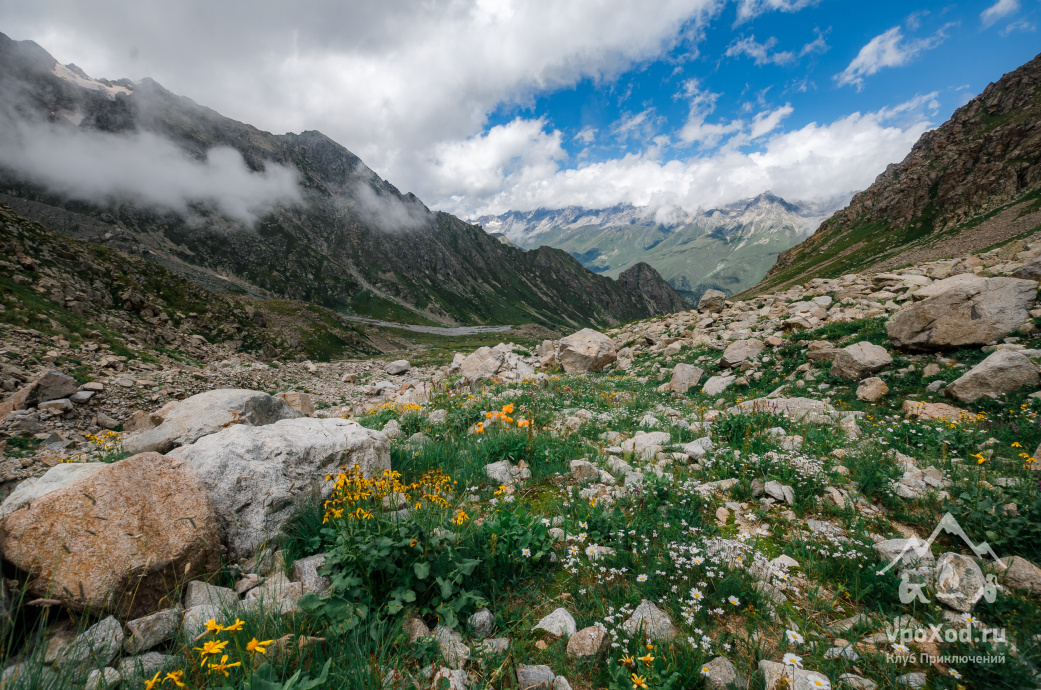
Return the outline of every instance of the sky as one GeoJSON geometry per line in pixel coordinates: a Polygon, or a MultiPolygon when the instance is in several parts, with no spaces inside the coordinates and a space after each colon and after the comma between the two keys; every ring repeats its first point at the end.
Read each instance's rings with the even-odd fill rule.
{"type": "Polygon", "coordinates": [[[33,39],[63,63],[74,63],[95,78],[153,78],[171,91],[273,133],[319,129],[351,150],[402,191],[412,191],[429,206],[465,217],[575,205],[594,209],[624,203],[655,208],[711,208],[770,190],[790,200],[820,200],[867,187],[888,164],[902,160],[916,140],[1002,75],[1033,58],[1038,50],[1041,0],[922,1],[858,0],[462,0],[295,0],[181,0],[170,2],[110,0],[0,0],[0,31],[15,39],[33,39]]]}

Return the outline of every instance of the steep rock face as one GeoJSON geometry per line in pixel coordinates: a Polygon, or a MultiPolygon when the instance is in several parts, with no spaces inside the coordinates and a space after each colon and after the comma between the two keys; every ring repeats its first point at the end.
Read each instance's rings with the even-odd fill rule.
{"type": "Polygon", "coordinates": [[[235,149],[254,173],[280,164],[299,172],[299,203],[281,203],[250,226],[206,204],[198,205],[206,222],[135,203],[88,202],[50,189],[24,172],[0,165],[1,200],[20,214],[71,235],[141,255],[212,288],[228,289],[227,276],[254,295],[288,297],[391,320],[443,323],[539,323],[552,326],[610,324],[668,311],[663,304],[649,310],[644,297],[631,293],[609,278],[593,274],[562,252],[544,247],[529,253],[501,243],[480,229],[448,214],[431,212],[420,200],[380,178],[355,155],[319,132],[274,135],[236,121],[170,92],[152,80],[111,82],[68,77],[72,73],[32,42],[15,42],[0,34],[0,61],[6,66],[0,78],[0,123],[46,123],[67,133],[155,134],[201,161],[215,146],[235,149]]]}
{"type": "Polygon", "coordinates": [[[671,313],[685,310],[689,307],[682,297],[672,286],[668,284],[656,270],[645,262],[640,262],[620,274],[617,280],[618,284],[632,294],[639,294],[643,297],[648,309],[655,313],[671,313]]]}
{"type": "Polygon", "coordinates": [[[1006,75],[956,111],[944,125],[923,135],[901,163],[890,165],[868,189],[856,195],[848,206],[823,223],[812,237],[782,254],[757,290],[770,288],[812,275],[831,277],[873,266],[902,263],[979,250],[1030,229],[1041,218],[1016,223],[1023,215],[1037,213],[1037,203],[1025,203],[1010,217],[985,227],[975,225],[976,219],[1015,201],[1035,202],[1032,194],[1041,188],[1041,55],[1006,75]],[[907,253],[925,247],[926,240],[937,255],[907,253]],[[935,247],[935,239],[945,239],[948,243],[935,247]]]}

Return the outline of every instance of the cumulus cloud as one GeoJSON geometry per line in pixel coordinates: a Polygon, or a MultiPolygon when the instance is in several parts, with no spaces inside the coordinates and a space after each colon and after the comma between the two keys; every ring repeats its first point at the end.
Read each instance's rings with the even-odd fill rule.
{"type": "Polygon", "coordinates": [[[129,201],[177,212],[191,219],[198,216],[196,205],[202,205],[243,223],[250,224],[280,204],[291,204],[301,200],[296,169],[269,163],[263,172],[250,171],[240,153],[230,148],[213,148],[203,160],[192,158],[170,141],[152,133],[114,134],[46,124],[35,124],[5,119],[0,128],[0,164],[55,192],[77,199],[99,203],[129,201]]]}
{"type": "Polygon", "coordinates": [[[603,80],[683,44],[693,53],[701,25],[721,10],[725,0],[649,0],[643,4],[622,0],[462,0],[446,3],[411,0],[388,2],[351,2],[316,0],[305,9],[284,0],[226,0],[217,7],[207,0],[183,0],[173,4],[106,0],[84,3],[49,0],[20,3],[3,0],[5,31],[17,38],[30,37],[49,49],[61,62],[74,62],[91,74],[114,78],[151,76],[167,88],[232,117],[274,132],[319,129],[360,156],[368,165],[400,187],[430,198],[436,183],[415,160],[440,155],[442,143],[465,140],[485,128],[488,114],[503,104],[528,104],[537,93],[573,85],[581,79],[603,80]]]}
{"type": "MultiPolygon", "coordinates": [[[[664,161],[647,154],[630,154],[621,158],[564,169],[554,160],[544,159],[536,176],[519,169],[501,176],[502,186],[482,197],[459,197],[445,204],[445,210],[467,217],[502,213],[508,210],[532,210],[540,207],[557,208],[573,205],[597,208],[624,202],[656,208],[712,208],[770,190],[788,199],[826,199],[853,190],[866,188],[888,164],[902,159],[920,135],[931,125],[926,115],[935,102],[935,94],[928,94],[891,108],[867,113],[855,113],[826,124],[811,123],[799,129],[776,133],[764,140],[761,150],[746,153],[729,144],[710,154],[664,161]],[[550,174],[545,174],[545,165],[558,168],[550,174]]],[[[763,136],[791,112],[790,105],[755,116],[752,128],[742,124],[735,140],[754,134],[756,122],[763,136]]],[[[551,139],[558,133],[542,133],[551,139]]]]}
{"type": "Polygon", "coordinates": [[[988,27],[1000,20],[1017,12],[1020,8],[1019,0],[997,0],[997,2],[983,11],[980,15],[981,21],[984,27],[988,27]]]}
{"type": "Polygon", "coordinates": [[[1036,25],[1032,22],[1022,19],[1011,22],[999,32],[1002,37],[1006,37],[1011,34],[1018,31],[1028,32],[1032,32],[1036,30],[1036,25]]]}
{"type": "Polygon", "coordinates": [[[864,77],[872,75],[884,68],[904,65],[920,53],[937,47],[946,37],[946,30],[951,25],[945,25],[934,35],[926,38],[906,40],[899,25],[875,37],[864,46],[846,69],[835,77],[839,86],[854,85],[859,90],[863,84],[864,77]]]}

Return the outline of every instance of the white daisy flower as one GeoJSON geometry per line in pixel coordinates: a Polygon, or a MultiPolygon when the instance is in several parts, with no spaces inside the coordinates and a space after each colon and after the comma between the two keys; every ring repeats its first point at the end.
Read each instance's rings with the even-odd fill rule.
{"type": "Polygon", "coordinates": [[[732,605],[736,606],[740,604],[740,600],[735,596],[731,596],[727,598],[729,599],[728,600],[732,605]]]}
{"type": "Polygon", "coordinates": [[[797,644],[801,644],[805,641],[803,636],[795,630],[786,630],[786,636],[789,641],[797,644]]]}
{"type": "Polygon", "coordinates": [[[637,576],[637,582],[638,582],[642,583],[647,581],[648,577],[646,574],[641,574],[637,576]]]}
{"type": "Polygon", "coordinates": [[[789,665],[797,667],[802,667],[802,658],[799,656],[792,653],[788,653],[783,656],[782,662],[786,665],[789,665]]]}

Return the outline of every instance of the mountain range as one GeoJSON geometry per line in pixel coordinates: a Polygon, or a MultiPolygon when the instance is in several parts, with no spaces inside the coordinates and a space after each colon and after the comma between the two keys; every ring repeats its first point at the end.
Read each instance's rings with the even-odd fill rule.
{"type": "Polygon", "coordinates": [[[566,250],[589,269],[614,278],[640,261],[649,264],[692,303],[707,289],[714,288],[732,295],[756,284],[784,251],[812,235],[822,221],[849,201],[850,194],[823,202],[789,202],[767,191],[754,198],[735,202],[718,208],[688,212],[678,208],[656,209],[625,204],[603,209],[570,207],[558,210],[512,211],[496,216],[484,216],[475,219],[485,230],[524,249],[547,245],[566,250]]]}
{"type": "Polygon", "coordinates": [[[304,300],[346,313],[396,321],[434,325],[535,323],[550,327],[601,326],[672,311],[683,306],[682,298],[650,267],[637,268],[626,285],[588,271],[565,251],[544,247],[527,251],[499,242],[476,226],[446,213],[432,212],[416,196],[402,193],[341,145],[316,131],[275,135],[229,118],[167,90],[151,79],[110,81],[91,78],[74,65],[62,65],[33,41],[15,41],[0,35],[0,200],[19,214],[65,234],[137,254],[217,291],[304,300]]]}

